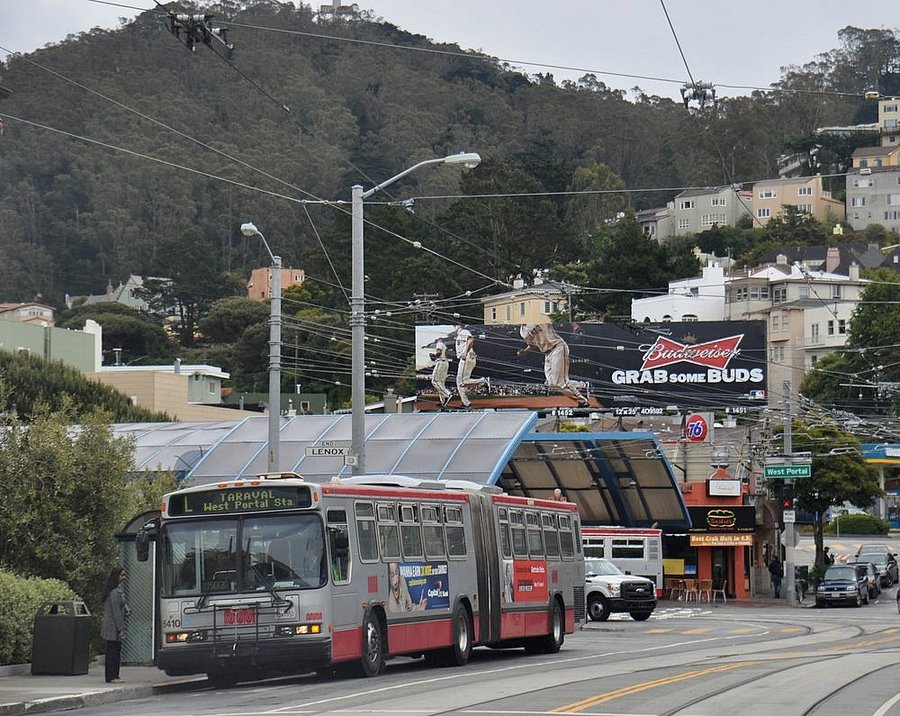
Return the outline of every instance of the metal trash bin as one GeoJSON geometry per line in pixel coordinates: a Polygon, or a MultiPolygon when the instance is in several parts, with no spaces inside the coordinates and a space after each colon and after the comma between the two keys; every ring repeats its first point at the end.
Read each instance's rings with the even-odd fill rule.
{"type": "Polygon", "coordinates": [[[80,675],[88,673],[90,645],[91,615],[84,602],[72,600],[61,600],[44,602],[35,615],[33,636],[31,670],[31,674],[80,675]]]}

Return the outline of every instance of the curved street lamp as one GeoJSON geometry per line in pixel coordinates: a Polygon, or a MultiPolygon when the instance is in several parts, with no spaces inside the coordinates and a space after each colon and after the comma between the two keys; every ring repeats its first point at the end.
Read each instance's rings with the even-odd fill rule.
{"type": "Polygon", "coordinates": [[[270,326],[269,385],[268,457],[268,472],[275,472],[279,470],[280,445],[279,441],[280,425],[281,363],[281,257],[273,254],[264,236],[252,222],[246,222],[240,226],[242,234],[246,237],[256,236],[260,237],[271,260],[272,271],[271,284],[270,326]]]}
{"type": "Polygon", "coordinates": [[[365,309],[364,286],[364,232],[363,201],[382,189],[424,166],[434,164],[457,164],[469,169],[476,168],[482,159],[478,153],[462,153],[422,161],[366,191],[359,185],[352,186],[352,283],[350,323],[352,343],[351,424],[351,448],[348,462],[354,475],[365,474],[365,309]]]}

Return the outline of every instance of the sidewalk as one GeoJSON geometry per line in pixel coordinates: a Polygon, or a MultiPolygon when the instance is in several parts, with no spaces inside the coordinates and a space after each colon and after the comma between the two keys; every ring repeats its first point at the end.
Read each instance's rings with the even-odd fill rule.
{"type": "Polygon", "coordinates": [[[31,675],[29,664],[10,666],[0,666],[0,716],[16,716],[20,714],[34,714],[75,709],[125,700],[141,698],[165,691],[192,688],[204,685],[207,680],[204,674],[170,678],[157,668],[148,666],[123,666],[121,670],[122,684],[108,684],[104,681],[104,661],[95,659],[86,675],[31,675]]]}

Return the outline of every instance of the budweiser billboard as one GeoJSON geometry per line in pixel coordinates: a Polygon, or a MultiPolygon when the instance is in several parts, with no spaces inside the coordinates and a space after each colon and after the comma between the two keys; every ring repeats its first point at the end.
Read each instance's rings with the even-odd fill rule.
{"type": "Polygon", "coordinates": [[[506,325],[441,325],[416,327],[416,366],[420,409],[501,408],[608,410],[621,415],[660,412],[672,404],[683,410],[760,405],[766,401],[766,323],[762,321],[733,321],[648,324],[586,323],[506,325]]]}

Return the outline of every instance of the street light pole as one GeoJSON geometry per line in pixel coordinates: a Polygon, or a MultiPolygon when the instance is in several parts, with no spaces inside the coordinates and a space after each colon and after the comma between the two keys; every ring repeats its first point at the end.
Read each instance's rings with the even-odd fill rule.
{"type": "Polygon", "coordinates": [[[241,225],[242,234],[248,237],[256,235],[260,237],[271,259],[272,273],[271,279],[269,361],[269,409],[268,432],[268,472],[278,472],[280,462],[280,406],[281,384],[281,327],[282,323],[281,308],[281,257],[273,254],[264,236],[251,221],[241,225]]]}
{"type": "Polygon", "coordinates": [[[364,192],[362,185],[354,185],[351,189],[351,240],[352,282],[350,323],[352,344],[351,417],[351,448],[348,463],[354,475],[365,474],[365,350],[364,241],[364,200],[405,176],[424,166],[434,164],[460,164],[467,168],[475,168],[482,160],[477,153],[461,153],[422,161],[364,192]]]}

